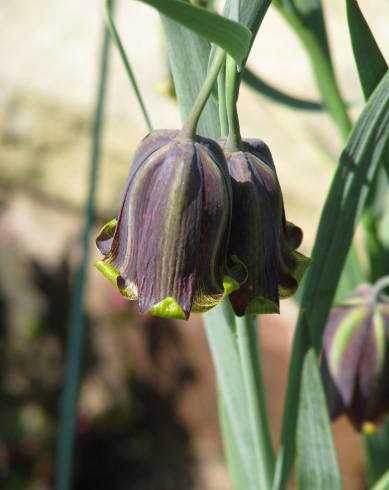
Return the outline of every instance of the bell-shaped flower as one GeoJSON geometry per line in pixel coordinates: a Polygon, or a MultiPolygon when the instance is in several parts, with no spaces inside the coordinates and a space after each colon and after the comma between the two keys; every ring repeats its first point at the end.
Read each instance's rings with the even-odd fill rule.
{"type": "Polygon", "coordinates": [[[331,418],[334,419],[342,414],[347,414],[357,430],[361,430],[365,423],[376,422],[389,408],[389,305],[388,298],[381,294],[381,284],[380,280],[375,286],[364,285],[360,287],[342,304],[332,310],[325,330],[323,342],[323,349],[321,357],[321,370],[331,418]]]}
{"type": "Polygon", "coordinates": [[[226,256],[230,224],[231,204],[231,190],[226,162],[223,154],[217,143],[209,139],[196,136],[193,140],[183,137],[179,131],[161,130],[150,133],[141,143],[134,157],[126,185],[118,218],[108,223],[101,231],[97,239],[97,247],[105,257],[95,265],[119,290],[124,297],[136,301],[141,312],[159,316],[187,319],[191,311],[205,311],[218,303],[223,296],[239,285],[232,278],[226,277],[226,256]]]}
{"type": "Polygon", "coordinates": [[[302,240],[302,232],[300,228],[286,221],[282,194],[270,150],[263,141],[256,139],[247,139],[242,142],[242,151],[227,152],[224,139],[219,142],[224,149],[232,185],[233,201],[231,232],[228,255],[241,263],[247,269],[247,280],[235,291],[229,297],[236,315],[244,315],[279,312],[279,299],[292,295],[298,287],[298,282],[307,267],[308,259],[296,251],[302,240]]]}

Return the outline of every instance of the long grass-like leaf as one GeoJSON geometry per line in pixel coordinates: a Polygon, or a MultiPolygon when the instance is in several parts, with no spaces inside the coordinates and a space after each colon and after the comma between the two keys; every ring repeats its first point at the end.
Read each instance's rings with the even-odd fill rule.
{"type": "Polygon", "coordinates": [[[258,484],[263,483],[263,488],[271,488],[273,478],[275,461],[270,434],[266,403],[259,342],[257,331],[258,326],[255,317],[236,318],[236,328],[243,378],[247,401],[249,421],[253,437],[253,443],[257,462],[258,484]]]}
{"type": "Polygon", "coordinates": [[[210,11],[187,3],[179,0],[139,0],[155,8],[162,14],[183,26],[190,29],[205,38],[209,41],[218,45],[231,55],[235,59],[238,64],[247,56],[251,41],[251,32],[245,26],[210,11]]]}
{"type": "Polygon", "coordinates": [[[297,433],[297,477],[299,490],[342,490],[342,485],[337,457],[331,431],[331,427],[327,408],[327,404],[322,386],[321,377],[313,348],[309,349],[305,356],[302,375],[297,433]]]}
{"type": "MultiPolygon", "coordinates": [[[[205,39],[165,17],[161,16],[163,26],[166,36],[167,49],[181,115],[182,122],[186,121],[192,107],[206,77],[208,66],[208,61],[210,54],[210,45],[205,39]],[[190,53],[191,63],[187,63],[188,52],[190,53]]],[[[218,114],[218,107],[213,97],[210,97],[201,115],[197,128],[197,132],[201,135],[216,138],[220,137],[220,128],[218,114]]]]}
{"type": "Polygon", "coordinates": [[[389,471],[387,471],[379,480],[374,486],[372,489],[373,490],[388,490],[389,488],[389,471]]]}
{"type": "Polygon", "coordinates": [[[58,440],[56,470],[56,490],[70,490],[73,462],[73,454],[80,373],[85,331],[84,312],[84,301],[87,273],[89,266],[90,235],[95,213],[94,207],[101,147],[108,68],[109,52],[109,32],[105,29],[101,54],[99,72],[99,83],[93,124],[90,157],[89,187],[85,209],[85,222],[82,243],[82,260],[75,276],[71,304],[66,354],[65,381],[64,391],[62,397],[60,434],[58,440]]]}
{"type": "MultiPolygon", "coordinates": [[[[250,30],[252,34],[250,46],[251,47],[263,19],[271,3],[271,0],[239,0],[239,22],[244,25],[250,30]]],[[[231,7],[234,3],[234,0],[226,0],[223,12],[224,16],[229,16],[231,7]]],[[[239,66],[243,68],[250,50],[248,50],[246,58],[239,66]]]]}
{"type": "Polygon", "coordinates": [[[115,25],[114,18],[112,10],[112,0],[105,0],[104,6],[105,8],[105,14],[107,26],[113,41],[117,48],[131,85],[133,89],[146,124],[149,131],[153,129],[151,121],[139,88],[134,74],[127,56],[126,54],[119,35],[115,25]]]}
{"type": "Polygon", "coordinates": [[[362,13],[356,0],[346,0],[347,14],[349,29],[354,56],[363,92],[366,99],[370,96],[388,69],[387,64],[369,27],[362,13]]]}
{"type": "Polygon", "coordinates": [[[376,171],[378,162],[382,155],[389,137],[389,74],[387,74],[375,91],[357,122],[347,145],[341,156],[340,162],[330,189],[322,215],[313,253],[313,261],[307,276],[303,305],[306,309],[307,318],[316,350],[320,347],[320,343],[328,312],[332,302],[333,296],[354,231],[362,212],[372,179],[376,171]]]}
{"type": "Polygon", "coordinates": [[[370,485],[372,485],[377,482],[388,469],[388,459],[389,437],[389,421],[388,419],[381,429],[377,433],[363,436],[365,449],[367,458],[368,474],[368,478],[370,485]]]}
{"type": "MultiPolygon", "coordinates": [[[[388,143],[389,137],[389,74],[387,74],[380,83],[368,101],[353,130],[347,145],[343,152],[324,207],[312,256],[312,264],[307,274],[301,303],[302,307],[297,327],[297,333],[304,329],[309,330],[316,352],[320,349],[322,335],[335,292],[357,223],[360,218],[372,180],[377,170],[378,163],[388,143]]],[[[277,477],[274,488],[279,489],[283,488],[289,475],[294,459],[294,436],[296,429],[296,395],[299,391],[300,379],[297,373],[301,372],[303,355],[300,350],[303,346],[298,344],[293,351],[284,414],[281,447],[281,454],[276,471],[277,477]]]]}
{"type": "Polygon", "coordinates": [[[251,69],[246,68],[245,69],[242,76],[243,81],[250,87],[266,97],[276,102],[287,106],[293,109],[312,111],[323,111],[324,109],[322,104],[317,102],[299,98],[293,96],[285,93],[278,89],[270,85],[250,70],[251,69]]]}
{"type": "Polygon", "coordinates": [[[322,9],[320,0],[274,0],[273,4],[279,9],[281,13],[300,39],[305,48],[310,60],[317,85],[321,95],[323,103],[337,126],[345,142],[351,129],[351,123],[346,109],[346,105],[340,93],[337,83],[329,51],[322,9]]]}
{"type": "Polygon", "coordinates": [[[235,338],[235,321],[228,302],[224,301],[221,305],[214,308],[204,315],[207,336],[215,366],[220,393],[222,397],[228,421],[231,425],[231,432],[235,440],[236,448],[240,455],[240,459],[244,467],[245,478],[249,485],[248,490],[266,489],[266,480],[258,482],[257,462],[255,458],[254,446],[248,414],[247,401],[243,383],[243,375],[235,338]]]}
{"type": "Polygon", "coordinates": [[[249,485],[245,471],[244,464],[241,458],[241,455],[235,443],[235,439],[232,430],[232,424],[228,417],[224,404],[222,396],[219,394],[218,406],[219,410],[219,421],[221,428],[223,442],[224,454],[227,464],[229,472],[233,485],[233,490],[247,490],[249,485]]]}
{"type": "MultiPolygon", "coordinates": [[[[356,0],[346,0],[347,13],[348,23],[353,51],[356,64],[362,89],[365,99],[368,99],[382,78],[388,70],[388,66],[384,57],[362,13],[356,0]]],[[[389,178],[389,155],[384,153],[382,161],[383,168],[389,178]]]]}

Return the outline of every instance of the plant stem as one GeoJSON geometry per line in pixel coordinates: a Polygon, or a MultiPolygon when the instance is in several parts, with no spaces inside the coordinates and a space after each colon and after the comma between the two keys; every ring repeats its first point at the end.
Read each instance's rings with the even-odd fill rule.
{"type": "Polygon", "coordinates": [[[65,382],[64,391],[62,397],[60,434],[58,439],[56,469],[56,490],[70,490],[71,484],[76,418],[81,364],[85,331],[84,310],[84,304],[85,288],[89,263],[90,235],[95,213],[94,206],[98,173],[105,98],[108,72],[109,48],[109,34],[105,28],[100,60],[99,83],[92,133],[89,184],[88,194],[85,209],[85,224],[82,243],[82,260],[75,277],[70,310],[69,325],[69,330],[66,353],[65,382]]]}
{"type": "Polygon", "coordinates": [[[379,302],[384,290],[389,287],[389,275],[387,275],[382,277],[374,284],[373,289],[371,294],[372,298],[372,304],[375,304],[379,302]]]}
{"type": "Polygon", "coordinates": [[[149,131],[153,131],[153,127],[144,102],[142,97],[133,72],[121,41],[113,19],[112,8],[112,4],[113,0],[105,0],[104,7],[106,21],[107,27],[114,43],[118,50],[121,59],[124,66],[132,87],[135,93],[136,97],[144,118],[146,124],[149,131]]]}
{"type": "Polygon", "coordinates": [[[226,99],[228,123],[228,136],[226,144],[226,150],[230,152],[239,150],[241,146],[240,128],[236,104],[238,96],[239,86],[237,74],[237,65],[231,56],[227,56],[226,69],[226,99]]]}
{"type": "Polygon", "coordinates": [[[226,76],[225,69],[224,64],[219,74],[217,82],[218,86],[218,101],[219,115],[220,125],[221,137],[226,137],[228,133],[228,122],[226,104],[225,81],[226,76]]]}
{"type": "Polygon", "coordinates": [[[275,459],[271,439],[265,397],[264,383],[260,357],[259,339],[257,333],[257,324],[255,318],[251,317],[243,317],[236,320],[237,330],[238,345],[243,375],[244,386],[248,405],[249,419],[251,427],[258,466],[258,488],[266,490],[271,489],[274,472],[275,459]]]}
{"type": "Polygon", "coordinates": [[[197,97],[192,108],[188,118],[180,134],[184,137],[192,138],[195,134],[198,121],[213,88],[220,70],[222,67],[225,60],[226,54],[221,48],[217,48],[214,57],[212,64],[207,74],[207,76],[197,97]]]}

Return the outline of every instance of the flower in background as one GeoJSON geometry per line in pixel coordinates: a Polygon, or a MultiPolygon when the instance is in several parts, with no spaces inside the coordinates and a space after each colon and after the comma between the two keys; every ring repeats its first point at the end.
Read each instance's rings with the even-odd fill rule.
{"type": "Polygon", "coordinates": [[[332,310],[324,335],[321,368],[324,386],[327,397],[331,418],[334,419],[340,415],[346,413],[358,431],[371,426],[371,422],[378,422],[389,409],[389,306],[388,297],[383,294],[383,290],[389,283],[388,276],[374,285],[362,285],[342,304],[332,310]]]}
{"type": "MultiPolygon", "coordinates": [[[[292,295],[297,289],[298,283],[308,265],[308,259],[296,251],[302,240],[302,232],[300,228],[286,221],[282,194],[270,150],[263,141],[256,139],[247,139],[242,141],[242,151],[225,152],[231,181],[233,197],[233,206],[231,232],[228,254],[243,265],[247,271],[247,280],[235,291],[229,297],[236,315],[267,313],[279,313],[279,299],[292,295]]],[[[225,149],[225,139],[219,142],[225,149]]]]}
{"type": "Polygon", "coordinates": [[[144,138],[135,155],[129,174],[117,220],[112,220],[103,227],[97,239],[97,247],[105,257],[95,265],[119,290],[126,299],[137,301],[141,313],[174,318],[187,319],[191,311],[205,311],[214,306],[227,294],[240,285],[231,278],[226,277],[226,256],[229,232],[231,208],[231,190],[226,162],[220,147],[212,140],[200,137],[190,139],[182,137],[178,131],[161,130],[153,132],[144,138]]]}

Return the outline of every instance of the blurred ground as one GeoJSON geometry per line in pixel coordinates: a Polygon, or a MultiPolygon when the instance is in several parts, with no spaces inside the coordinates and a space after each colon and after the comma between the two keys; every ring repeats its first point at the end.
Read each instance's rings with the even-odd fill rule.
{"type": "MultiPolygon", "coordinates": [[[[63,364],[63,355],[71,272],[79,256],[79,235],[82,225],[81,210],[85,197],[88,170],[89,128],[95,93],[97,56],[102,25],[101,5],[93,1],[11,0],[0,5],[1,42],[0,47],[0,221],[0,270],[1,395],[0,400],[0,487],[8,488],[46,489],[50,484],[63,364]]],[[[195,316],[190,322],[163,322],[141,318],[127,307],[91,267],[88,294],[88,346],[83,380],[77,450],[76,487],[109,488],[230,490],[219,438],[213,371],[200,318],[195,316]]],[[[305,232],[304,251],[309,254],[333,163],[342,145],[327,116],[293,111],[273,104],[244,87],[240,100],[241,127],[244,135],[262,137],[271,147],[283,188],[288,218],[303,227],[305,232]]],[[[146,130],[116,52],[112,59],[104,148],[98,196],[98,211],[101,219],[115,215],[133,151],[146,130]]],[[[138,3],[121,1],[118,6],[119,24],[155,127],[177,127],[179,120],[176,103],[155,88],[168,76],[162,36],[156,13],[138,3]]],[[[277,86],[295,95],[318,98],[302,47],[273,10],[266,16],[248,65],[277,86]]],[[[273,438],[278,438],[289,353],[296,311],[292,302],[285,302],[280,317],[264,317],[261,327],[273,438]]],[[[360,94],[345,23],[344,2],[326,0],[325,4],[334,57],[342,89],[348,99],[359,98],[360,94]]],[[[360,443],[346,421],[340,420],[334,427],[347,489],[365,488],[360,443]]],[[[387,2],[360,0],[360,4],[380,45],[388,54],[387,2]]]]}

